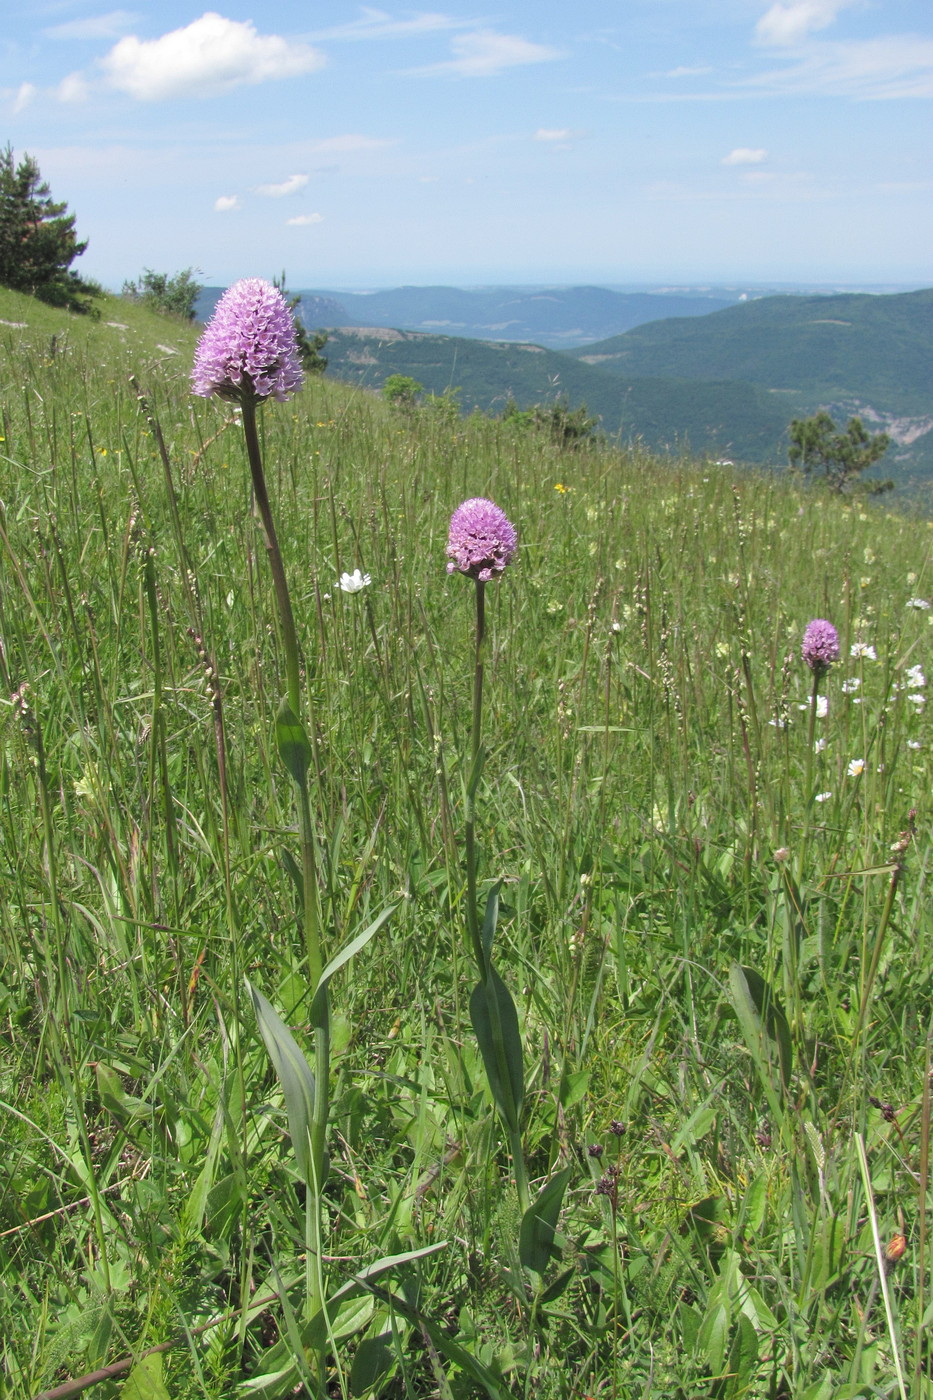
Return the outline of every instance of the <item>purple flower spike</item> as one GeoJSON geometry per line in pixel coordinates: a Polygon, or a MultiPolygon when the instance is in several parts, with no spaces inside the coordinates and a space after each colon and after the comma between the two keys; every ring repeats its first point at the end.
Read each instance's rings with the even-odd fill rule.
{"type": "Polygon", "coordinates": [[[839,659],[840,652],[838,632],[831,623],[823,619],[813,619],[805,628],[802,645],[802,658],[814,674],[820,675],[826,672],[831,664],[839,659]]]}
{"type": "Polygon", "coordinates": [[[502,574],[514,556],[517,545],[517,534],[514,527],[500,508],[486,498],[472,498],[460,504],[451,517],[447,550],[448,559],[447,573],[458,571],[481,582],[486,582],[502,574]]]}
{"type": "Polygon", "coordinates": [[[285,298],[277,288],[259,277],[237,281],[222,296],[198,343],[191,379],[193,393],[206,398],[214,394],[226,399],[257,402],[272,396],[280,402],[300,388],[303,381],[293,318],[285,298]]]}

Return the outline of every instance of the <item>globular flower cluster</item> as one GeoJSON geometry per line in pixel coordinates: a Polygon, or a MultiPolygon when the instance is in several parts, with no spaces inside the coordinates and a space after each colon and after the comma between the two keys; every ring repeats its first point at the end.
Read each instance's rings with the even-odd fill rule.
{"type": "Polygon", "coordinates": [[[270,397],[283,401],[302,386],[303,378],[293,317],[281,290],[259,277],[237,281],[222,296],[197,345],[192,376],[192,390],[196,395],[207,397],[214,395],[239,402],[257,402],[270,397]]]}
{"type": "Polygon", "coordinates": [[[823,619],[814,619],[805,627],[801,653],[804,661],[815,674],[820,675],[827,671],[832,663],[838,660],[840,653],[838,632],[831,623],[823,619]]]}
{"type": "Polygon", "coordinates": [[[471,498],[461,504],[453,513],[450,523],[447,551],[448,558],[447,573],[459,571],[481,582],[486,582],[501,575],[513,558],[517,545],[516,530],[503,511],[490,500],[483,498],[471,498]]]}

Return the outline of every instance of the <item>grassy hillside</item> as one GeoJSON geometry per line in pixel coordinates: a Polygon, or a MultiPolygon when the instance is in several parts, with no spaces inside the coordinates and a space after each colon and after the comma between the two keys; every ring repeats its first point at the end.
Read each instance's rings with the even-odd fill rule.
{"type": "Polygon", "coordinates": [[[924,522],[794,489],[783,480],[629,450],[567,452],[511,423],[392,408],[354,387],[319,379],[260,414],[259,435],[300,651],[296,710],[283,714],[288,645],[236,409],[188,393],[190,333],[110,305],[97,325],[3,297],[0,360],[0,1359],[5,1400],[83,1393],[99,1366],[118,1367],[100,1393],[196,1400],[308,1397],[348,1400],[610,1400],[840,1400],[930,1392],[932,1257],[926,1226],[930,1141],[933,791],[933,534],[924,522]],[[490,495],[518,527],[517,558],[483,593],[483,641],[477,643],[477,586],[444,566],[451,509],[474,495],[490,495]],[[818,677],[801,662],[801,635],[813,616],[839,628],[840,658],[818,677]],[[308,908],[319,912],[331,1010],[325,1034],[309,974],[308,908]],[[327,1181],[310,1179],[306,1158],[325,1083],[327,1181]],[[525,1163],[532,1205],[521,1208],[518,1161],[525,1163]],[[483,920],[480,983],[471,910],[483,920]]]}
{"type": "Polygon", "coordinates": [[[0,339],[12,348],[21,340],[47,351],[54,336],[57,349],[69,348],[108,359],[125,355],[127,361],[141,365],[164,361],[175,355],[187,359],[196,343],[199,329],[175,318],[159,315],[118,296],[106,295],[94,300],[101,316],[94,318],[47,306],[31,297],[0,287],[0,339]],[[42,344],[41,337],[48,337],[48,343],[42,344]]]}

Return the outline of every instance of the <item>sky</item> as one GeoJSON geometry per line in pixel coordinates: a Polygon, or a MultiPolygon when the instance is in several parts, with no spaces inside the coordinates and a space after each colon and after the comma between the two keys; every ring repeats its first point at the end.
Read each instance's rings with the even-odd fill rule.
{"type": "Polygon", "coordinates": [[[379,8],[328,0],[219,0],[215,11],[177,0],[113,9],[84,0],[0,0],[0,145],[34,156],[56,199],[66,200],[89,247],[75,268],[114,289],[146,268],[168,273],[192,266],[209,286],[287,271],[288,287],[362,289],[403,285],[577,284],[678,286],[812,284],[892,287],[933,285],[933,10],[931,0],[496,0],[435,0],[443,9],[379,8]]]}

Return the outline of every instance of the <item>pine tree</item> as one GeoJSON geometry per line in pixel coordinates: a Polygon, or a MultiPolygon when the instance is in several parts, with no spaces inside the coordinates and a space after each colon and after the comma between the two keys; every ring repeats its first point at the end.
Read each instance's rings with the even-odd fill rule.
{"type": "MultiPolygon", "coordinates": [[[[884,433],[870,434],[858,417],[851,418],[845,431],[836,432],[836,423],[824,409],[805,420],[793,420],[789,429],[789,461],[792,468],[806,474],[813,472],[823,475],[831,491],[839,494],[863,472],[883,456],[890,444],[890,438],[884,433]]],[[[866,487],[872,494],[891,489],[892,482],[873,482],[866,487]]]]}
{"type": "Polygon", "coordinates": [[[0,153],[0,285],[29,294],[49,303],[79,311],[92,311],[90,299],[98,290],[94,284],[83,281],[71,268],[71,263],[87,249],[87,241],[79,242],[75,230],[75,216],[67,214],[67,203],[53,201],[48,183],[42,180],[38,165],[27,153],[16,166],[10,145],[0,153]]]}

